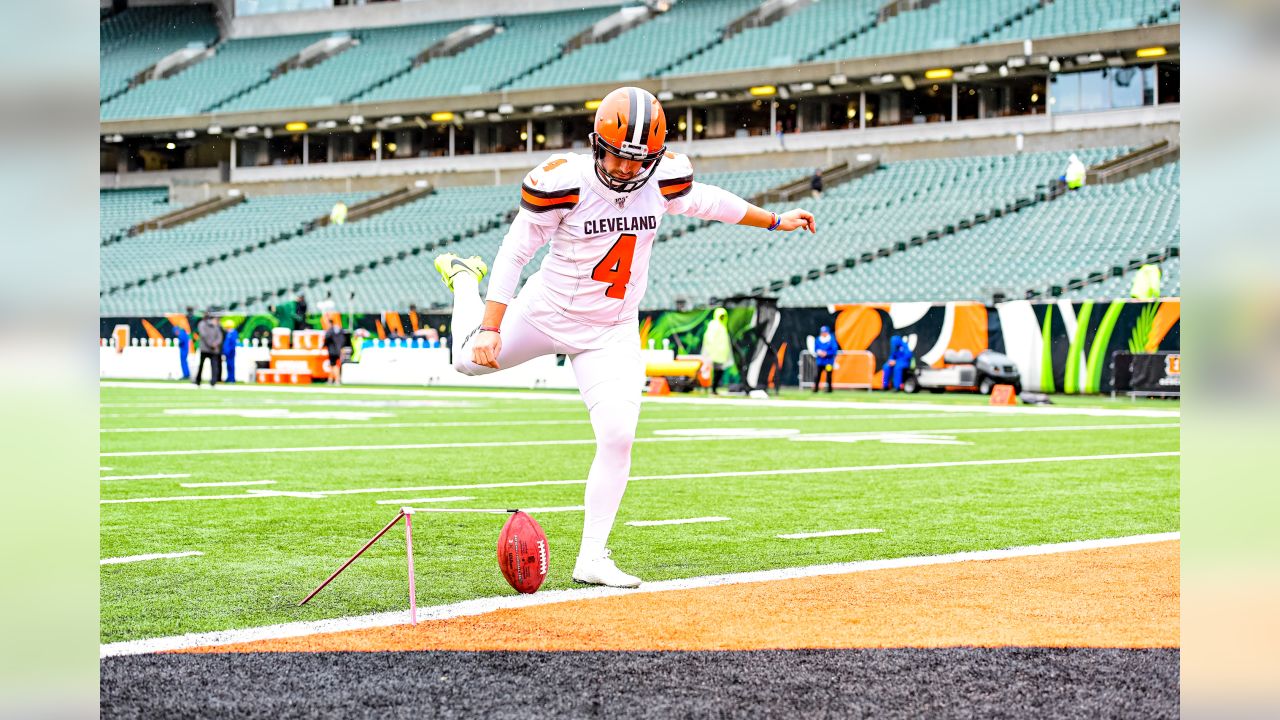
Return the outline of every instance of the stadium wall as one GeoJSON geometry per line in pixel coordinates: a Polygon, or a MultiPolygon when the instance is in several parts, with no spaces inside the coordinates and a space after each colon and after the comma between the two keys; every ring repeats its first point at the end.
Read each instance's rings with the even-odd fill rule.
{"type": "MultiPolygon", "coordinates": [[[[781,323],[771,345],[775,385],[798,385],[799,357],[822,325],[831,326],[842,350],[866,350],[873,355],[877,368],[885,362],[891,335],[907,337],[919,364],[940,365],[946,350],[970,350],[975,356],[986,348],[1005,353],[1018,365],[1024,390],[1078,394],[1113,391],[1112,356],[1117,352],[1151,352],[1180,351],[1180,299],[1154,301],[1016,301],[990,306],[973,302],[861,303],[781,310],[781,323]]],[[[489,378],[466,378],[453,373],[444,349],[403,347],[400,341],[391,340],[360,360],[364,367],[348,366],[348,382],[373,384],[494,385],[513,387],[574,387],[567,365],[553,358],[489,378]]],[[[641,345],[681,353],[697,353],[712,309],[641,313],[641,345]]],[[[175,347],[126,347],[123,352],[103,346],[99,374],[104,378],[173,379],[178,368],[175,347]]],[[[128,325],[131,337],[160,343],[173,337],[173,325],[168,317],[109,317],[100,319],[100,336],[105,343],[117,325],[128,325]]],[[[748,303],[730,308],[729,327],[739,358],[747,358],[754,346],[751,332],[753,305],[748,303]]],[[[242,339],[267,343],[274,327],[289,326],[271,314],[224,315],[238,325],[242,339]]],[[[369,330],[373,338],[388,337],[384,314],[344,315],[351,327],[369,330]]],[[[448,315],[419,313],[416,326],[448,329],[448,315]]],[[[308,317],[308,326],[320,329],[320,316],[308,317]]],[[[401,327],[415,327],[405,314],[399,316],[401,327]]],[[[250,347],[248,351],[264,355],[265,347],[250,347]]],[[[243,365],[251,370],[253,363],[247,356],[243,365]]],[[[878,370],[872,381],[878,388],[880,377],[878,370]]],[[[726,381],[737,382],[736,371],[726,381]]]]}

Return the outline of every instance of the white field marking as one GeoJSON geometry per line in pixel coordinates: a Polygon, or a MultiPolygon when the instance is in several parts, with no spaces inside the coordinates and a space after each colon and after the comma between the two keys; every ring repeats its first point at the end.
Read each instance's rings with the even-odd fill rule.
{"type": "MultiPolygon", "coordinates": [[[[448,421],[373,423],[195,426],[173,427],[107,428],[99,429],[102,434],[121,433],[199,432],[359,429],[462,427],[499,427],[569,425],[590,425],[590,419],[563,419],[557,420],[448,421]]],[[[700,417],[694,416],[675,417],[639,418],[640,424],[694,423],[703,421],[726,422],[770,422],[825,421],[834,420],[845,421],[917,419],[929,418],[954,417],[954,414],[922,413],[918,414],[884,414],[762,415],[731,417],[715,416],[700,417]]]]}
{"type": "MultiPolygon", "coordinates": [[[[951,413],[1069,415],[1130,417],[1177,418],[1181,411],[1134,408],[1099,408],[1095,407],[952,405],[939,403],[890,401],[880,402],[820,400],[785,400],[773,398],[766,400],[696,397],[654,397],[644,396],[641,402],[664,404],[691,404],[707,406],[737,406],[757,408],[848,409],[876,410],[931,411],[951,413]]],[[[485,391],[394,389],[362,387],[325,388],[311,387],[259,386],[250,384],[225,385],[220,394],[233,392],[326,395],[330,394],[453,398],[461,400],[474,399],[496,399],[500,400],[582,402],[578,393],[546,391],[485,391]]],[[[99,387],[168,390],[186,392],[192,388],[173,383],[101,381],[99,387]]]]}
{"type": "Polygon", "coordinates": [[[748,399],[665,397],[644,396],[643,403],[666,404],[733,405],[761,408],[852,409],[876,410],[931,411],[947,413],[974,413],[1004,415],[1074,415],[1104,417],[1126,417],[1175,418],[1180,417],[1180,411],[1137,408],[1109,408],[1054,406],[1000,406],[960,404],[954,405],[924,402],[882,402],[815,400],[784,400],[771,398],[765,401],[748,399]]]}
{"type": "Polygon", "coordinates": [[[100,466],[100,471],[110,471],[114,469],[112,467],[104,466],[100,466]]]}
{"type": "Polygon", "coordinates": [[[150,554],[112,558],[108,558],[100,560],[100,565],[108,565],[129,563],[161,559],[167,559],[197,556],[202,556],[204,553],[197,551],[187,551],[183,552],[150,554]]]}
{"type": "Polygon", "coordinates": [[[275,480],[251,480],[249,481],[213,482],[201,483],[181,483],[180,486],[184,488],[226,487],[239,486],[250,486],[276,484],[275,480]]]}
{"type": "Polygon", "coordinates": [[[411,508],[414,512],[457,513],[506,514],[511,514],[515,509],[519,509],[529,514],[539,514],[565,512],[580,512],[585,510],[583,505],[571,506],[543,507],[506,509],[502,508],[427,508],[415,507],[411,508]]]}
{"type": "Polygon", "coordinates": [[[970,442],[956,440],[954,435],[940,435],[931,433],[927,434],[914,432],[884,432],[875,433],[816,434],[794,437],[790,440],[809,442],[834,442],[838,443],[877,442],[892,444],[965,445],[974,444],[970,442]]]}
{"type": "Polygon", "coordinates": [[[324,499],[324,495],[318,493],[305,491],[287,491],[250,489],[245,492],[251,496],[266,497],[287,497],[311,499],[324,499]]]}
{"type": "MultiPolygon", "coordinates": [[[[239,393],[269,393],[283,395],[340,395],[345,396],[362,395],[400,397],[426,397],[447,398],[460,400],[477,399],[519,400],[530,401],[561,401],[581,403],[581,397],[575,392],[533,391],[487,391],[400,389],[346,386],[340,388],[271,386],[238,383],[233,385],[225,384],[218,390],[218,394],[239,393]]],[[[164,390],[186,392],[193,389],[180,383],[100,381],[100,387],[135,389],[164,390]]]]}
{"type": "MultiPolygon", "coordinates": [[[[523,595],[506,595],[418,609],[418,620],[425,621],[480,615],[504,609],[520,608],[643,593],[651,593],[751,583],[782,581],[803,578],[966,562],[998,560],[1173,541],[1180,540],[1180,532],[1163,533],[1077,541],[993,550],[961,552],[941,555],[906,557],[707,576],[646,583],[635,589],[596,587],[549,591],[523,595]]],[[[310,621],[109,643],[100,646],[100,657],[139,654],[296,637],[409,624],[408,611],[392,611],[375,614],[310,621]]]]}
{"type": "Polygon", "coordinates": [[[393,413],[360,411],[295,411],[288,408],[192,408],[188,409],[168,409],[163,412],[168,416],[220,416],[250,419],[297,419],[363,421],[376,418],[394,417],[393,413]]]}
{"type": "MultiPolygon", "coordinates": [[[[594,445],[595,438],[576,439],[400,444],[380,445],[360,445],[266,448],[188,449],[178,450],[110,452],[99,453],[101,457],[179,456],[226,454],[272,454],[334,452],[373,450],[423,450],[485,447],[594,445]]],[[[927,429],[895,431],[900,434],[943,434],[1021,432],[1051,432],[1132,429],[1155,429],[1179,427],[1178,423],[1136,423],[1138,424],[992,428],[927,429]]],[[[636,438],[635,443],[676,442],[706,442],[769,439],[752,433],[754,429],[746,428],[737,434],[708,437],[694,436],[686,437],[676,436],[644,437],[636,438]]],[[[802,436],[797,435],[788,437],[792,440],[802,436]]]]}
{"type": "Polygon", "coordinates": [[[705,517],[682,519],[638,521],[632,521],[624,523],[628,526],[639,527],[691,524],[721,522],[730,520],[730,518],[717,516],[705,517]]]}
{"type": "Polygon", "coordinates": [[[474,496],[448,496],[444,497],[420,498],[375,501],[375,504],[384,505],[394,505],[411,506],[418,503],[432,503],[455,502],[474,500],[474,496]]]}
{"type": "Polygon", "coordinates": [[[106,481],[140,480],[149,479],[178,479],[191,477],[191,474],[183,474],[151,474],[129,475],[107,476],[101,476],[99,480],[106,481]]]}
{"type": "Polygon", "coordinates": [[[776,438],[792,436],[800,433],[799,429],[783,428],[688,428],[686,429],[660,429],[654,431],[654,435],[660,436],[696,438],[726,438],[739,439],[744,437],[765,438],[776,438]]]}
{"type": "MultiPolygon", "coordinates": [[[[1134,459],[1181,456],[1179,451],[1160,452],[975,460],[920,463],[830,467],[791,468],[766,470],[671,474],[666,475],[632,476],[628,481],[698,479],[762,476],[779,476],[941,468],[1062,462],[1078,462],[1098,460],[1134,459]]],[[[540,486],[585,485],[586,479],[575,479],[451,485],[442,485],[390,488],[362,488],[308,491],[305,495],[333,496],[361,494],[424,492],[536,487],[540,486]]],[[[266,497],[266,493],[238,495],[206,495],[100,500],[100,504],[111,504],[238,499],[266,497]]]]}
{"type": "Polygon", "coordinates": [[[838,530],[803,533],[780,534],[775,537],[782,539],[802,539],[830,537],[879,533],[885,532],[881,529],[870,528],[868,529],[856,529],[838,530]]]}

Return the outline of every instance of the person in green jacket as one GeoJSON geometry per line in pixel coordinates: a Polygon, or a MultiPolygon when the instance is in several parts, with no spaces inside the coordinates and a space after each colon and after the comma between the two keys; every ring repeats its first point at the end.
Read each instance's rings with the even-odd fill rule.
{"type": "Polygon", "coordinates": [[[701,353],[709,357],[712,364],[712,379],[711,390],[712,394],[718,394],[719,383],[725,370],[734,364],[729,334],[727,326],[727,311],[723,308],[716,308],[703,336],[701,353]]]}

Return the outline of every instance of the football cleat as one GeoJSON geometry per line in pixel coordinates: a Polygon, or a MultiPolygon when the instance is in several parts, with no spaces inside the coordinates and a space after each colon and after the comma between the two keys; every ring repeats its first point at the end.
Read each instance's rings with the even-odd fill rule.
{"type": "Polygon", "coordinates": [[[473,274],[478,282],[484,278],[488,271],[488,267],[478,255],[463,259],[452,253],[445,253],[436,257],[434,264],[450,291],[454,291],[453,277],[461,272],[469,272],[473,274]]]}
{"type": "Polygon", "coordinates": [[[640,586],[641,582],[640,578],[628,574],[618,569],[616,565],[610,558],[611,553],[607,548],[603,556],[592,558],[578,557],[572,575],[573,580],[579,583],[624,588],[636,588],[640,586]]]}

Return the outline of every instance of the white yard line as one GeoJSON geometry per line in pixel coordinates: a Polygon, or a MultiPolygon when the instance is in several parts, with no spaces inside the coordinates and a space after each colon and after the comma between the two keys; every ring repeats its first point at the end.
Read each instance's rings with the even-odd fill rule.
{"type": "MultiPolygon", "coordinates": [[[[418,609],[418,620],[425,621],[480,615],[503,609],[529,607],[630,594],[659,592],[772,581],[964,562],[996,560],[1118,547],[1180,540],[1179,532],[1089,540],[981,551],[863,561],[700,577],[645,583],[635,590],[598,587],[543,592],[527,595],[506,595],[418,609]]],[[[408,611],[393,611],[369,615],[290,623],[261,627],[210,632],[109,643],[100,646],[100,657],[138,654],[330,633],[408,624],[408,611]]]]}
{"type": "MultiPolygon", "coordinates": [[[[792,468],[764,470],[632,476],[629,481],[725,478],[734,477],[804,475],[860,472],[1027,464],[1174,457],[1181,456],[1179,451],[1160,452],[994,459],[855,466],[792,468]]],[[[586,479],[575,479],[451,485],[438,485],[392,488],[362,488],[306,491],[296,494],[308,497],[387,493],[415,493],[433,491],[471,491],[483,489],[518,488],[565,485],[586,485],[586,479]]],[[[100,500],[100,504],[113,504],[260,498],[274,495],[247,493],[242,495],[204,495],[100,500]]]]}
{"type": "MultiPolygon", "coordinates": [[[[318,424],[191,426],[177,427],[102,428],[99,433],[108,434],[135,433],[206,432],[298,430],[413,428],[464,427],[489,427],[563,425],[589,425],[590,419],[567,419],[563,420],[449,421],[398,422],[390,423],[352,423],[318,424]]],[[[851,421],[894,419],[912,419],[954,417],[955,413],[937,413],[902,414],[885,414],[763,415],[728,417],[715,416],[695,417],[641,417],[638,422],[658,424],[712,422],[773,422],[838,420],[851,421]]]]}
{"type": "Polygon", "coordinates": [[[138,480],[151,479],[179,479],[192,477],[190,474],[142,474],[140,475],[101,476],[99,480],[106,481],[138,480]]]}
{"type": "Polygon", "coordinates": [[[780,534],[775,537],[782,539],[804,539],[855,535],[880,533],[885,532],[881,529],[871,529],[857,529],[837,530],[803,533],[780,534]]]}
{"type": "MultiPolygon", "coordinates": [[[[562,446],[595,444],[595,438],[546,440],[429,443],[262,448],[191,449],[173,450],[105,452],[99,455],[105,457],[179,456],[236,454],[278,454],[363,451],[454,449],[463,448],[531,446],[562,446]]],[[[1137,423],[1120,425],[1088,425],[999,428],[962,428],[956,429],[934,428],[892,431],[902,435],[919,434],[1058,432],[1129,429],[1164,429],[1180,427],[1177,423],[1137,423]]],[[[669,436],[636,438],[635,443],[682,442],[706,442],[780,439],[784,438],[766,438],[746,427],[741,435],[719,435],[712,437],[697,437],[669,436]]],[[[805,436],[790,435],[787,439],[797,439],[805,436]]],[[[873,435],[884,435],[883,431],[873,435]]]]}
{"type": "Polygon", "coordinates": [[[100,565],[106,565],[121,564],[154,560],[159,559],[169,559],[198,556],[202,556],[204,553],[197,551],[186,551],[184,552],[149,554],[111,558],[108,558],[100,560],[100,565]]]}
{"type": "Polygon", "coordinates": [[[730,518],[717,516],[705,517],[681,519],[637,521],[632,521],[625,523],[627,526],[638,527],[644,527],[691,524],[721,522],[730,520],[730,518]]]}
{"type": "Polygon", "coordinates": [[[270,480],[252,480],[248,481],[213,482],[199,483],[181,483],[180,486],[184,488],[226,487],[241,486],[253,486],[274,484],[278,481],[270,480]]]}
{"type": "MultiPolygon", "coordinates": [[[[854,409],[956,412],[966,413],[1066,415],[1175,418],[1180,416],[1180,411],[1137,408],[1101,408],[1058,406],[1000,406],[891,401],[878,402],[819,400],[785,400],[774,398],[763,400],[699,397],[646,397],[643,402],[663,404],[695,404],[709,406],[746,406],[758,408],[854,409]]],[[[238,392],[248,393],[372,395],[410,397],[444,397],[460,399],[496,399],[500,400],[582,402],[578,394],[541,391],[477,391],[373,388],[361,387],[325,388],[241,385],[223,385],[219,394],[238,392]]],[[[100,381],[100,387],[163,390],[190,392],[192,388],[170,383],[100,381]]]]}
{"type": "Polygon", "coordinates": [[[407,499],[379,500],[374,504],[385,505],[411,506],[418,503],[433,503],[456,502],[474,500],[474,496],[448,496],[444,497],[419,498],[407,499]]]}

